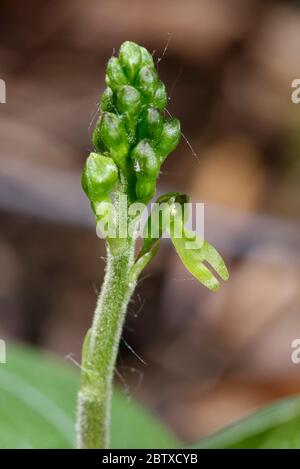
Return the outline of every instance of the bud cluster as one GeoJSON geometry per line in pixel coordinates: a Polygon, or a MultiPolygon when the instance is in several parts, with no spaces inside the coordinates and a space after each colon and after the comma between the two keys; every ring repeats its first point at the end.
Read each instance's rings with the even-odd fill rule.
{"type": "Polygon", "coordinates": [[[164,118],[163,112],[167,102],[167,96],[164,84],[159,80],[152,56],[146,49],[132,42],[127,41],[122,44],[118,57],[112,57],[107,64],[106,73],[106,87],[101,99],[101,114],[93,133],[93,141],[95,150],[87,159],[82,178],[82,185],[85,192],[92,203],[97,203],[108,199],[109,193],[115,190],[121,174],[132,182],[136,201],[148,202],[155,193],[157,181],[161,166],[165,159],[176,147],[180,138],[180,124],[177,118],[164,118]]]}

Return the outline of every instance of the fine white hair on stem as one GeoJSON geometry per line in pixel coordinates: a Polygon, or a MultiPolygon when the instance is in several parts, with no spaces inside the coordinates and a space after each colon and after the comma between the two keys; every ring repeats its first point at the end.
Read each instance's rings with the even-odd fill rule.
{"type": "MultiPolygon", "coordinates": [[[[137,318],[143,309],[145,304],[145,299],[142,300],[142,299],[139,293],[136,294],[138,295],[136,295],[139,301],[139,306],[137,310],[138,311],[132,311],[134,319],[135,318],[137,318]]],[[[135,302],[133,299],[133,304],[135,304],[135,302]]]]}
{"type": "Polygon", "coordinates": [[[93,290],[96,296],[98,297],[98,293],[99,293],[97,288],[94,282],[93,281],[92,286],[93,290]]]}
{"type": "Polygon", "coordinates": [[[167,41],[162,54],[160,58],[159,56],[156,62],[156,64],[157,70],[158,70],[160,62],[161,62],[165,55],[168,49],[170,43],[171,37],[171,33],[169,32],[168,31],[167,36],[168,36],[167,41]]]}
{"type": "Polygon", "coordinates": [[[126,346],[133,354],[142,364],[147,365],[147,364],[134,350],[127,342],[122,336],[122,340],[126,346]]]}
{"type": "Polygon", "coordinates": [[[177,74],[174,80],[173,81],[173,82],[170,89],[170,94],[168,98],[169,101],[171,101],[173,96],[174,90],[175,92],[175,88],[182,74],[182,69],[180,69],[177,74]]]}
{"type": "Polygon", "coordinates": [[[93,112],[92,110],[91,117],[91,118],[88,128],[89,132],[91,128],[91,127],[94,123],[99,111],[100,105],[100,101],[97,101],[96,105],[95,103],[96,108],[93,112]]]}
{"type": "Polygon", "coordinates": [[[69,361],[79,368],[81,371],[82,369],[82,368],[79,362],[78,363],[74,357],[74,354],[71,352],[69,353],[63,358],[67,361],[69,361]]]}
{"type": "MultiPolygon", "coordinates": [[[[192,155],[197,158],[198,162],[199,160],[199,158],[197,154],[194,150],[191,144],[183,132],[181,132],[181,135],[185,141],[191,151],[192,155]]],[[[170,116],[168,117],[173,117],[172,115],[167,108],[164,108],[165,112],[170,116]]]]}
{"type": "Polygon", "coordinates": [[[121,382],[123,386],[123,390],[125,393],[125,394],[129,396],[130,394],[130,387],[123,376],[116,367],[115,368],[114,372],[121,382]]]}
{"type": "Polygon", "coordinates": [[[138,389],[141,385],[145,375],[144,370],[143,372],[140,368],[136,368],[132,366],[122,365],[117,367],[119,368],[118,369],[124,370],[128,370],[130,372],[138,375],[139,376],[138,381],[136,385],[135,389],[138,389]]]}

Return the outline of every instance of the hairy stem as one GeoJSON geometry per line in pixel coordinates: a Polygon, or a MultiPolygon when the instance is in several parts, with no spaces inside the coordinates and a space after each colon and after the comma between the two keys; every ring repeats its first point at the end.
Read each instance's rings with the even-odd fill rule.
{"type": "Polygon", "coordinates": [[[96,307],[92,326],[87,335],[83,349],[81,384],[78,398],[77,419],[77,448],[109,448],[109,440],[110,414],[114,369],[127,306],[131,295],[135,287],[135,282],[129,274],[134,262],[134,239],[127,239],[121,253],[112,253],[108,246],[108,254],[105,277],[96,307]]]}

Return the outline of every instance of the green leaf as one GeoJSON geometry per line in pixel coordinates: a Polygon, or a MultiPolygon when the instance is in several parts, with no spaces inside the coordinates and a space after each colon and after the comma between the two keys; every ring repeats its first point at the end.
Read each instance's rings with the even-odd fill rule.
{"type": "Polygon", "coordinates": [[[202,440],[197,444],[192,445],[193,448],[250,448],[267,449],[271,448],[293,449],[300,448],[300,397],[298,396],[278,401],[256,412],[234,424],[231,425],[212,436],[202,440]]]}
{"type": "MultiPolygon", "coordinates": [[[[7,344],[7,364],[0,364],[0,448],[69,448],[73,447],[76,396],[79,380],[79,373],[69,365],[53,358],[26,348],[22,348],[7,344]]],[[[191,448],[300,448],[300,397],[294,397],[279,401],[229,426],[212,436],[192,445],[191,448]]],[[[124,397],[120,392],[115,392],[113,399],[112,434],[112,448],[171,448],[180,445],[164,428],[129,398],[124,397]]]]}
{"type": "MultiPolygon", "coordinates": [[[[73,447],[75,436],[74,432],[75,418],[76,396],[79,384],[79,373],[74,367],[50,357],[27,348],[22,348],[7,344],[7,364],[0,364],[0,448],[69,448],[73,447]]],[[[165,428],[133,401],[116,390],[113,397],[112,426],[112,448],[169,448],[178,446],[178,442],[165,428]]]]}

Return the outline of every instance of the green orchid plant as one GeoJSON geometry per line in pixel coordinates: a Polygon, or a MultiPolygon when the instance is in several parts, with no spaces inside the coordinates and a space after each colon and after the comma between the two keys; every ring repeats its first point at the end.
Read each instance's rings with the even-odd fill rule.
{"type": "Polygon", "coordinates": [[[180,123],[178,119],[165,116],[167,93],[164,85],[158,76],[152,55],[144,48],[135,43],[126,41],[121,45],[118,57],[112,57],[106,66],[106,88],[102,95],[100,109],[100,116],[93,133],[94,150],[87,159],[82,175],[82,187],[90,202],[96,221],[104,232],[108,225],[114,229],[107,230],[105,236],[107,257],[105,277],[97,303],[92,325],[87,334],[83,344],[81,381],[78,400],[76,434],[78,448],[108,448],[112,390],[115,364],[128,302],[134,291],[140,274],[158,250],[161,236],[167,231],[182,262],[195,278],[211,290],[217,290],[221,284],[213,271],[223,280],[228,280],[228,272],[222,259],[214,247],[186,228],[186,215],[182,209],[189,199],[185,194],[174,192],[159,197],[145,225],[143,246],[136,254],[137,236],[142,210],[152,199],[156,192],[156,187],[161,167],[166,158],[177,146],[181,136],[180,123]]]}

